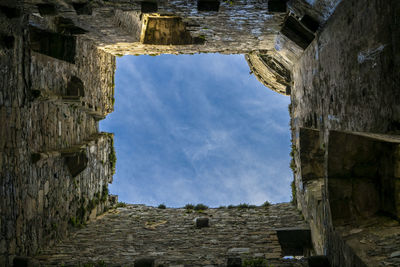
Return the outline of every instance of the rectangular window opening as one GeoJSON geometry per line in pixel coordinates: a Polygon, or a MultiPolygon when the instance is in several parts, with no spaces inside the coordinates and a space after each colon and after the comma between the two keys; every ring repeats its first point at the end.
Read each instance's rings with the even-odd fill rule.
{"type": "Polygon", "coordinates": [[[144,13],[154,13],[158,11],[158,6],[157,2],[153,2],[143,1],[145,2],[141,2],[141,12],[144,13]]]}
{"type": "Polygon", "coordinates": [[[69,36],[57,33],[47,31],[39,29],[34,27],[30,27],[30,45],[32,50],[39,53],[61,60],[71,63],[75,63],[76,45],[76,38],[73,36],[69,36]]]}
{"type": "Polygon", "coordinates": [[[287,11],[286,2],[286,0],[269,0],[268,3],[268,10],[269,12],[284,13],[287,11]]]}
{"type": "Polygon", "coordinates": [[[303,49],[306,49],[308,46],[313,40],[315,36],[300,23],[297,19],[292,16],[289,16],[286,20],[283,27],[281,31],[281,33],[287,37],[303,49]]]}
{"type": "Polygon", "coordinates": [[[199,0],[197,3],[198,12],[199,11],[214,11],[218,12],[219,10],[220,3],[219,1],[211,0],[199,0]]]}

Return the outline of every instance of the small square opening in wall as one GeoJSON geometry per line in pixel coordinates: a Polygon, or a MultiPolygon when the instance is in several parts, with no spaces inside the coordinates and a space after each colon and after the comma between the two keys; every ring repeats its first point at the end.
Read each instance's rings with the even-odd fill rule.
{"type": "Polygon", "coordinates": [[[303,25],[307,27],[310,31],[315,32],[318,30],[319,26],[319,22],[310,16],[306,14],[303,17],[300,21],[303,25]]]}
{"type": "Polygon", "coordinates": [[[92,15],[92,9],[89,5],[88,3],[74,3],[72,4],[78,16],[79,15],[92,15]]]}
{"type": "Polygon", "coordinates": [[[2,35],[0,33],[0,48],[11,49],[15,46],[14,45],[15,40],[14,36],[2,35]]]}
{"type": "Polygon", "coordinates": [[[37,4],[38,10],[41,16],[54,15],[58,14],[57,13],[57,10],[54,4],[51,4],[46,3],[42,4],[37,4]]]}
{"type": "Polygon", "coordinates": [[[60,34],[47,31],[39,29],[34,27],[30,27],[30,46],[33,51],[55,58],[71,63],[75,63],[76,45],[76,38],[73,36],[60,34]]]}
{"type": "Polygon", "coordinates": [[[308,46],[313,40],[315,36],[307,29],[298,20],[292,16],[289,16],[286,20],[282,29],[281,28],[281,33],[287,37],[303,49],[306,49],[308,46]]]}
{"type": "Polygon", "coordinates": [[[157,2],[154,2],[144,1],[142,2],[141,3],[141,12],[144,13],[153,13],[158,11],[158,7],[157,2]]]}
{"type": "Polygon", "coordinates": [[[181,18],[175,17],[149,17],[144,35],[143,42],[144,44],[161,45],[182,45],[193,44],[193,39],[190,34],[181,18]]]}
{"type": "Polygon", "coordinates": [[[6,6],[0,5],[0,13],[3,13],[6,17],[10,19],[20,17],[21,15],[21,13],[19,9],[18,8],[6,6]]]}
{"type": "Polygon", "coordinates": [[[198,11],[214,11],[218,12],[219,10],[220,3],[219,1],[211,0],[198,0],[197,5],[198,11]]]}
{"type": "Polygon", "coordinates": [[[271,12],[279,12],[283,13],[286,12],[286,0],[269,0],[268,3],[268,11],[271,12]]]}
{"type": "Polygon", "coordinates": [[[295,228],[282,228],[280,229],[276,229],[278,240],[281,246],[282,250],[282,256],[307,256],[309,250],[312,249],[311,233],[309,229],[295,228]]]}

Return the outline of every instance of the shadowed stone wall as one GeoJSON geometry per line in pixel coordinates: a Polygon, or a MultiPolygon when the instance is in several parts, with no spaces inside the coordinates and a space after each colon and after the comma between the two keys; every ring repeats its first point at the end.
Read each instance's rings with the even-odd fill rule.
{"type": "MultiPolygon", "coordinates": [[[[0,152],[1,189],[0,232],[0,265],[10,265],[15,256],[36,255],[42,247],[65,237],[68,231],[105,211],[115,199],[108,195],[107,184],[111,182],[115,166],[112,135],[99,133],[97,122],[113,110],[113,98],[115,59],[113,55],[210,52],[229,53],[250,53],[254,58],[250,66],[264,83],[291,97],[291,121],[297,204],[310,226],[314,248],[306,253],[329,255],[332,266],[399,265],[398,218],[398,147],[391,145],[394,153],[384,154],[389,160],[378,167],[393,170],[394,175],[381,181],[384,190],[394,186],[394,199],[384,197],[376,213],[366,216],[365,223],[333,224],[331,196],[337,191],[329,189],[330,162],[341,156],[330,152],[337,146],[330,134],[335,131],[379,133],[389,135],[388,139],[397,139],[400,130],[399,51],[400,29],[399,25],[400,3],[395,0],[381,1],[355,0],[221,1],[218,6],[198,5],[197,1],[79,1],[5,1],[0,4],[0,152]],[[162,18],[173,18],[176,23],[156,27],[162,18]],[[379,210],[390,213],[379,214],[379,210]]],[[[137,212],[135,205],[116,214],[108,214],[98,227],[107,227],[106,222],[125,218],[137,212]]],[[[272,224],[281,217],[289,221],[284,209],[264,218],[272,224]]],[[[75,249],[74,261],[93,260],[86,252],[75,249]]],[[[65,260],[61,254],[49,250],[45,261],[65,260]]],[[[84,234],[92,235],[97,231],[91,226],[77,233],[85,240],[84,234]]],[[[270,247],[246,246],[251,252],[265,249],[267,257],[270,247]]],[[[179,210],[173,210],[171,221],[180,219],[179,210]]],[[[216,218],[227,218],[232,215],[215,211],[216,218]]],[[[272,246],[277,249],[274,235],[269,235],[272,246]]],[[[236,252],[248,250],[232,245],[236,252]]],[[[215,255],[227,254],[224,248],[215,255]]],[[[343,147],[348,145],[350,138],[343,141],[343,147]]],[[[234,214],[236,221],[241,222],[240,216],[234,214]]],[[[256,221],[257,226],[263,227],[263,222],[256,221]]]]}
{"type": "Polygon", "coordinates": [[[28,26],[28,16],[21,13],[19,9],[11,9],[15,12],[0,13],[0,23],[3,36],[9,36],[7,45],[0,48],[0,141],[0,196],[0,266],[10,265],[15,255],[32,255],[38,252],[41,246],[53,244],[65,236],[72,227],[86,222],[89,218],[101,213],[109,207],[108,184],[112,181],[113,167],[110,160],[113,156],[112,135],[98,133],[98,118],[104,116],[113,110],[113,80],[115,65],[114,57],[95,48],[92,43],[76,38],[74,63],[52,58],[47,55],[35,52],[31,48],[28,26]],[[79,99],[65,98],[74,86],[83,88],[79,99]],[[13,13],[16,17],[9,18],[13,13]]]}
{"type": "MultiPolygon", "coordinates": [[[[292,136],[296,148],[295,159],[297,167],[295,172],[298,203],[313,232],[314,247],[319,254],[329,254],[333,266],[378,266],[383,265],[398,266],[397,258],[393,256],[399,247],[394,240],[393,245],[387,243],[387,237],[381,225],[396,233],[399,224],[390,214],[382,214],[376,217],[369,214],[363,223],[352,223],[343,231],[333,226],[331,214],[339,214],[349,220],[358,213],[344,214],[346,205],[332,206],[335,201],[335,195],[328,188],[328,184],[335,185],[334,173],[342,168],[334,164],[335,159],[340,161],[359,151],[361,156],[353,158],[358,165],[347,164],[345,168],[350,168],[352,172],[346,174],[343,181],[355,180],[355,173],[360,166],[369,166],[377,168],[381,174],[385,168],[394,169],[393,154],[386,158],[386,165],[377,167],[380,163],[370,160],[378,151],[362,148],[362,152],[354,147],[358,143],[362,143],[362,137],[354,137],[353,141],[343,139],[339,141],[330,134],[339,131],[389,134],[388,140],[398,139],[399,129],[398,125],[399,117],[400,97],[398,88],[399,80],[399,23],[397,19],[399,12],[399,1],[357,1],[349,0],[341,2],[322,30],[293,67],[293,78],[294,84],[291,96],[292,136]],[[314,140],[313,148],[321,150],[319,154],[324,156],[313,157],[314,153],[311,149],[308,155],[302,154],[303,144],[310,143],[310,139],[314,140]],[[371,246],[384,253],[368,254],[368,248],[361,248],[363,243],[371,246]],[[315,179],[310,179],[310,168],[314,173],[315,179]],[[314,132],[301,130],[305,128],[313,128],[314,132]]],[[[371,197],[382,188],[393,188],[392,180],[385,179],[384,184],[369,186],[363,190],[361,185],[353,187],[361,197],[361,205],[367,205],[367,198],[371,197]]],[[[390,154],[394,145],[378,143],[386,147],[384,151],[390,154]]],[[[393,207],[395,199],[384,208],[393,207]]],[[[335,192],[345,193],[343,188],[335,192]]],[[[371,206],[380,206],[379,202],[371,206]]],[[[372,179],[379,179],[378,174],[372,179]]],[[[391,195],[386,192],[385,197],[391,195]]]]}

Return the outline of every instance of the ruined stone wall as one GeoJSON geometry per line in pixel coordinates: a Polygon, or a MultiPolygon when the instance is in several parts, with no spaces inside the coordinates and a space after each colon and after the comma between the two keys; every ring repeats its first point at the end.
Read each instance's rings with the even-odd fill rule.
{"type": "MultiPolygon", "coordinates": [[[[98,133],[98,120],[113,110],[113,78],[116,60],[110,55],[214,52],[225,53],[244,53],[255,52],[270,56],[291,72],[291,110],[294,147],[295,177],[298,206],[309,223],[316,254],[329,254],[333,266],[364,266],[373,257],[373,264],[398,265],[398,223],[389,217],[374,214],[366,224],[333,225],[329,197],[329,159],[330,130],[399,134],[400,94],[398,89],[400,62],[399,43],[400,37],[398,16],[400,10],[399,1],[318,0],[314,1],[292,0],[283,5],[276,1],[220,1],[218,7],[199,7],[196,1],[159,1],[155,2],[129,1],[61,1],[43,2],[39,0],[6,1],[0,5],[0,123],[0,166],[1,176],[0,245],[0,265],[9,265],[15,255],[35,255],[40,247],[51,244],[66,235],[68,228],[77,227],[109,207],[107,185],[112,179],[114,160],[112,136],[98,133]],[[157,18],[174,20],[164,23],[146,23],[157,18]],[[167,25],[178,25],[173,30],[167,25]],[[390,233],[396,234],[392,239],[390,233]]],[[[123,219],[126,224],[130,215],[140,212],[134,206],[99,221],[99,228],[110,226],[120,227],[116,220],[123,219]]],[[[236,252],[269,249],[252,243],[253,247],[238,248],[234,239],[229,248],[216,248],[215,253],[226,258],[229,249],[237,248],[236,252]]],[[[263,217],[269,224],[280,218],[291,221],[284,208],[263,217]]],[[[89,245],[96,230],[90,227],[77,233],[89,245]]],[[[65,256],[49,250],[43,261],[56,262],[65,256]]],[[[69,258],[74,261],[102,260],[85,253],[69,258]]],[[[142,253],[159,252],[157,248],[141,246],[134,249],[142,253]]],[[[215,211],[216,218],[231,218],[229,214],[215,211]]],[[[175,216],[168,217],[171,221],[180,219],[182,211],[176,210],[175,216]]],[[[116,236],[113,245],[113,254],[122,237],[116,236]]],[[[276,240],[273,234],[267,238],[276,249],[276,240]]],[[[393,158],[394,170],[398,171],[398,163],[393,158]]],[[[239,214],[234,213],[235,220],[241,221],[239,214]]],[[[256,220],[254,224],[263,227],[263,223],[256,220]]],[[[169,229],[179,236],[179,229],[169,229]]],[[[399,177],[396,172],[388,180],[399,177]]],[[[122,261],[126,255],[117,253],[122,261]]],[[[270,233],[270,226],[265,226],[265,231],[270,233]]],[[[249,233],[249,238],[261,237],[249,233]]],[[[154,254],[161,259],[164,254],[154,254]]],[[[395,179],[394,188],[399,188],[395,179]]],[[[167,223],[159,227],[170,227],[167,223]]]]}
{"type": "MultiPolygon", "coordinates": [[[[121,1],[106,2],[98,9],[102,12],[101,16],[97,16],[96,7],[93,8],[93,17],[86,21],[84,16],[79,17],[79,24],[83,29],[87,25],[94,27],[104,27],[104,15],[107,9],[109,18],[120,22],[120,34],[109,40],[106,35],[93,37],[98,45],[103,49],[114,54],[144,54],[177,53],[217,52],[222,53],[245,53],[251,51],[264,50],[273,48],[275,36],[278,32],[286,13],[286,9],[276,12],[268,12],[268,1],[241,1],[220,1],[218,11],[203,11],[198,9],[197,1],[158,1],[157,8],[147,14],[158,14],[158,16],[174,16],[183,19],[187,34],[198,39],[193,43],[181,43],[179,47],[167,45],[157,46],[147,43],[140,42],[140,36],[125,34],[129,28],[142,28],[140,17],[142,8],[141,1],[132,1],[128,4],[121,1]],[[141,23],[132,27],[132,21],[141,23]],[[102,20],[99,25],[97,19],[102,20]],[[121,16],[121,11],[126,14],[121,16]],[[140,19],[132,19],[132,16],[140,19]]],[[[114,34],[118,32],[113,29],[114,34]]],[[[112,27],[116,27],[115,23],[112,27]]]]}
{"type": "MultiPolygon", "coordinates": [[[[75,233],[68,239],[56,246],[45,249],[36,258],[43,266],[58,265],[74,265],[103,262],[106,266],[132,266],[140,259],[155,259],[155,266],[204,266],[208,265],[219,266],[226,266],[229,259],[242,259],[244,264],[245,260],[266,259],[267,266],[307,266],[301,261],[282,260],[282,251],[278,238],[276,230],[284,228],[308,229],[295,207],[288,203],[283,203],[266,207],[259,207],[248,209],[231,208],[209,209],[199,212],[182,208],[178,209],[161,209],[139,205],[131,205],[113,210],[75,233]],[[197,218],[208,218],[208,226],[199,228],[194,221],[197,218]]],[[[293,236],[294,242],[297,237],[293,236]]]]}
{"type": "MultiPolygon", "coordinates": [[[[67,96],[67,89],[72,77],[75,77],[81,80],[83,84],[83,96],[75,103],[76,107],[97,118],[103,118],[113,111],[114,98],[114,86],[115,58],[111,55],[104,52],[96,48],[94,44],[79,36],[76,41],[76,62],[72,64],[68,62],[60,60],[55,60],[51,57],[37,52],[32,51],[31,66],[31,90],[37,90],[44,91],[49,97],[56,96],[67,96]],[[52,76],[52,79],[47,78],[52,76]]],[[[53,99],[59,102],[63,99],[53,99]]]]}
{"type": "MultiPolygon", "coordinates": [[[[341,2],[325,26],[293,67],[293,76],[294,84],[291,97],[292,103],[292,134],[295,146],[295,160],[297,168],[295,173],[298,202],[312,230],[314,243],[317,253],[326,253],[330,255],[334,266],[360,266],[386,263],[391,266],[397,266],[396,259],[390,256],[398,249],[396,241],[388,247],[386,234],[379,235],[379,223],[373,223],[374,227],[369,228],[364,224],[354,224],[343,233],[332,226],[330,195],[327,189],[329,184],[329,159],[331,154],[328,150],[331,130],[393,134],[398,136],[399,132],[400,97],[398,88],[399,80],[399,23],[397,19],[399,12],[399,1],[356,1],[350,0],[341,2]],[[371,260],[379,254],[372,255],[364,253],[369,249],[360,249],[363,238],[353,236],[357,231],[374,233],[369,236],[372,246],[383,252],[382,246],[387,246],[385,253],[380,254],[380,261],[371,260]],[[312,178],[306,165],[311,155],[302,155],[302,149],[306,149],[306,154],[320,149],[323,155],[311,159],[314,167],[308,164],[308,168],[322,169],[312,178]],[[314,144],[308,148],[302,146],[303,138],[313,140],[314,144]],[[316,129],[315,134],[300,129],[303,127],[316,129]],[[353,235],[352,241],[342,241],[344,237],[353,235]]],[[[397,223],[389,218],[386,227],[393,226],[392,232],[396,232],[397,223]]],[[[379,222],[391,217],[370,216],[379,222]]],[[[346,147],[352,145],[344,141],[335,145],[346,147]]],[[[367,194],[368,190],[354,187],[362,193],[367,194]]],[[[341,157],[347,157],[349,153],[344,153],[341,157]]]]}
{"type": "Polygon", "coordinates": [[[87,99],[103,116],[112,110],[112,85],[115,64],[114,57],[103,52],[96,50],[90,42],[78,41],[79,59],[76,64],[67,63],[32,51],[29,43],[28,16],[20,14],[10,18],[4,12],[0,14],[1,35],[0,60],[0,81],[1,85],[0,98],[0,187],[2,200],[0,205],[0,266],[10,265],[15,255],[32,255],[38,252],[40,247],[50,244],[66,236],[68,230],[83,223],[101,213],[109,206],[108,185],[112,180],[113,168],[111,158],[113,158],[113,135],[98,134],[98,122],[95,116],[82,107],[61,101],[58,96],[63,95],[72,74],[78,76],[84,81],[87,99]],[[46,92],[54,92],[50,98],[36,97],[35,90],[46,92]],[[78,168],[79,173],[71,175],[78,168]]]}
{"type": "MultiPolygon", "coordinates": [[[[304,0],[288,1],[246,0],[224,1],[120,1],[113,1],[82,1],[78,8],[76,3],[68,2],[56,2],[51,4],[55,11],[37,16],[38,24],[45,24],[56,31],[60,28],[59,24],[60,18],[66,19],[75,27],[73,31],[78,31],[93,42],[100,48],[115,55],[134,54],[151,54],[156,55],[162,53],[187,54],[203,52],[234,53],[265,52],[276,49],[280,51],[285,61],[293,63],[303,51],[280,33],[283,24],[289,14],[299,20],[306,16],[318,25],[326,20],[335,8],[338,1],[330,0],[321,0],[311,5],[304,0]],[[174,32],[177,28],[181,28],[180,38],[168,38],[168,43],[161,43],[154,38],[148,39],[154,29],[150,24],[158,20],[179,19],[182,23],[180,27],[172,27],[159,31],[160,35],[174,32]],[[211,2],[202,6],[202,2],[211,2]]],[[[25,9],[40,13],[40,4],[35,1],[28,1],[24,3],[25,9]]]]}

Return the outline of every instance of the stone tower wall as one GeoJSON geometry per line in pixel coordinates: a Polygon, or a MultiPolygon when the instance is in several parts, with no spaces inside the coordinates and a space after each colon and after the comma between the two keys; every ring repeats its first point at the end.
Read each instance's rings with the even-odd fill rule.
{"type": "Polygon", "coordinates": [[[95,48],[91,42],[78,39],[77,62],[73,64],[46,56],[32,51],[29,46],[28,16],[21,13],[16,17],[9,18],[2,12],[0,16],[1,34],[0,67],[1,71],[0,78],[1,87],[0,98],[0,185],[2,200],[0,204],[0,266],[11,264],[14,255],[34,255],[42,246],[52,244],[66,236],[69,230],[82,224],[106,210],[109,206],[108,185],[112,180],[113,135],[98,132],[98,120],[113,110],[113,84],[115,65],[115,57],[95,48]],[[65,98],[67,86],[72,76],[76,76],[83,81],[85,95],[81,100],[65,98]]]}
{"type": "MultiPolygon", "coordinates": [[[[391,164],[372,164],[375,169],[384,168],[373,181],[370,176],[348,177],[351,181],[363,179],[361,184],[372,193],[378,191],[367,184],[375,184],[384,191],[394,188],[389,195],[398,196],[399,188],[397,184],[398,150],[399,118],[399,29],[398,25],[399,3],[395,0],[386,1],[324,0],[308,1],[298,0],[284,1],[283,7],[276,1],[220,1],[218,11],[201,11],[195,1],[147,1],[55,1],[49,4],[38,0],[24,1],[7,1],[0,4],[0,86],[0,154],[1,186],[0,265],[10,265],[15,255],[35,255],[41,247],[64,237],[69,229],[79,226],[104,211],[110,204],[107,187],[115,167],[112,136],[98,132],[98,121],[113,110],[113,96],[115,55],[133,54],[190,53],[204,52],[264,54],[285,68],[287,88],[284,93],[291,95],[291,111],[297,199],[299,207],[310,224],[315,253],[329,255],[334,266],[364,266],[368,261],[374,264],[384,260],[395,265],[398,227],[395,221],[374,213],[368,219],[375,220],[366,226],[355,220],[349,220],[342,224],[332,218],[332,212],[336,207],[329,201],[331,193],[335,202],[351,197],[351,203],[357,203],[358,190],[335,190],[335,186],[345,189],[346,179],[336,179],[333,187],[329,180],[336,173],[329,169],[329,163],[340,157],[328,151],[343,140],[356,140],[359,150],[366,137],[389,148],[389,152],[373,155],[387,159],[391,164]],[[379,225],[390,225],[389,233],[397,233],[392,246],[386,246],[391,236],[379,234],[379,225]],[[353,245],[367,237],[372,241],[366,245],[353,245]],[[365,132],[375,132],[385,136],[366,135],[365,132]],[[375,234],[373,238],[366,236],[367,230],[375,234]],[[373,254],[372,248],[377,248],[380,254],[373,254]]],[[[396,208],[380,205],[381,209],[398,219],[396,208]]],[[[346,154],[344,158],[354,164],[361,163],[346,154]]],[[[269,76],[278,81],[283,78],[270,71],[269,76]]],[[[399,197],[393,197],[394,203],[400,203],[399,197]]],[[[259,73],[263,73],[261,63],[259,73]]]]}
{"type": "MultiPolygon", "coordinates": [[[[243,208],[229,208],[209,209],[199,212],[183,208],[177,209],[162,209],[140,205],[131,205],[111,211],[104,216],[89,224],[87,228],[75,233],[61,244],[44,250],[36,258],[43,266],[52,265],[81,265],[101,262],[108,266],[132,266],[141,259],[153,259],[156,266],[179,266],[183,265],[198,266],[226,266],[229,259],[242,259],[243,262],[260,259],[266,259],[265,264],[276,266],[303,266],[304,262],[281,259],[283,254],[277,233],[278,229],[307,229],[307,225],[303,220],[299,211],[288,202],[267,207],[243,208]],[[205,218],[209,219],[207,227],[196,227],[195,218],[205,218]]],[[[293,234],[292,242],[300,242],[293,234]]]]}

